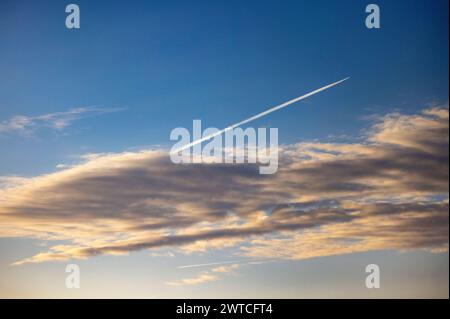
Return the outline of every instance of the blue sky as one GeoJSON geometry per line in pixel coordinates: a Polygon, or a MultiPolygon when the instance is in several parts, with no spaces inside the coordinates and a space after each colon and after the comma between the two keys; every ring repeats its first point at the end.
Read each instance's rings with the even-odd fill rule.
{"type": "MultiPolygon", "coordinates": [[[[0,131],[0,176],[28,178],[58,172],[64,164],[78,164],[82,155],[93,153],[112,153],[170,146],[169,133],[176,127],[191,127],[193,119],[201,119],[204,126],[223,128],[278,104],[348,76],[350,81],[253,123],[257,127],[279,127],[280,143],[288,145],[300,142],[358,143],[365,138],[374,118],[395,112],[411,117],[429,107],[448,105],[448,1],[374,1],[381,7],[381,30],[365,28],[365,6],[370,2],[361,0],[283,1],[76,1],[81,10],[81,29],[70,30],[65,27],[65,1],[16,1],[2,0],[0,4],[0,123],[6,124],[18,115],[39,121],[48,114],[65,120],[58,129],[56,121],[34,126],[28,134],[0,131]],[[66,112],[80,110],[76,115],[66,112]]],[[[180,265],[233,259],[234,253],[230,247],[218,252],[211,250],[168,258],[151,256],[147,251],[133,252],[127,257],[107,255],[79,261],[91,271],[90,291],[72,294],[63,288],[37,289],[43,277],[56,284],[64,274],[59,263],[30,264],[10,268],[9,264],[36,254],[53,241],[51,228],[35,234],[5,235],[0,229],[0,252],[5,258],[0,267],[3,296],[13,295],[72,296],[116,295],[108,290],[116,279],[130,296],[207,296],[225,284],[224,296],[228,296],[242,282],[242,296],[260,291],[259,278],[267,278],[267,273],[284,273],[267,284],[279,292],[284,286],[291,296],[306,297],[311,286],[312,296],[426,296],[448,296],[448,253],[431,254],[428,246],[414,246],[413,251],[402,252],[401,245],[374,252],[358,250],[354,253],[300,260],[287,258],[282,261],[264,264],[254,272],[242,265],[238,275],[200,287],[167,287],[164,282],[183,277],[175,268],[180,265]],[[360,287],[358,269],[375,259],[386,266],[389,278],[398,283],[387,291],[374,293],[360,287]],[[331,288],[320,278],[347,263],[349,271],[330,276],[331,288]],[[120,279],[117,263],[133,270],[127,280],[120,279]],[[297,287],[289,286],[290,278],[309,278],[297,287]],[[409,266],[414,279],[411,283],[402,271],[409,266]],[[428,287],[422,294],[411,292],[422,286],[428,287]],[[343,281],[349,294],[341,295],[343,281]],[[155,285],[147,290],[147,280],[155,285]],[[150,273],[140,264],[153,269],[150,273]]],[[[446,191],[440,188],[432,193],[406,192],[394,200],[417,196],[422,202],[439,196],[448,202],[448,182],[446,191]]],[[[67,243],[74,239],[61,236],[55,242],[67,243]]],[[[392,198],[384,197],[383,201],[395,202],[392,198]]],[[[277,296],[272,290],[267,296],[277,296]]]]}
{"type": "Polygon", "coordinates": [[[196,3],[136,1],[130,6],[120,1],[80,1],[82,27],[78,30],[65,29],[65,3],[60,1],[2,1],[0,101],[1,121],[18,114],[30,116],[68,110],[72,108],[92,106],[127,108],[126,111],[74,123],[65,137],[49,135],[45,140],[31,141],[18,137],[1,138],[2,147],[12,150],[0,158],[2,174],[31,174],[47,172],[71,156],[92,152],[109,152],[156,144],[167,144],[170,131],[176,126],[191,127],[193,119],[202,119],[204,125],[221,128],[286,100],[344,77],[351,76],[351,80],[342,87],[259,121],[255,125],[280,127],[280,142],[289,142],[354,134],[367,125],[361,119],[374,113],[384,114],[395,109],[413,113],[432,101],[446,101],[448,94],[448,1],[382,1],[382,29],[375,31],[364,28],[365,1],[330,1],[315,3],[303,1],[268,2],[206,1],[196,3]]]}

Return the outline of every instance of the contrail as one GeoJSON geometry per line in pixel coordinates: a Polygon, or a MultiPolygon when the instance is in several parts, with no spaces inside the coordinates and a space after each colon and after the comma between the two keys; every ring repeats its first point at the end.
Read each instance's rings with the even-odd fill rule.
{"type": "Polygon", "coordinates": [[[199,267],[215,266],[218,265],[231,264],[242,263],[238,261],[226,261],[224,262],[207,263],[203,264],[195,264],[191,265],[179,266],[178,269],[194,268],[199,267]]]}
{"type": "Polygon", "coordinates": [[[215,266],[229,264],[259,264],[276,261],[271,259],[267,260],[268,259],[264,260],[265,259],[261,260],[254,260],[234,261],[228,261],[209,263],[199,264],[187,265],[176,267],[179,269],[193,268],[202,267],[215,266]]]}
{"type": "Polygon", "coordinates": [[[339,84],[350,78],[348,77],[343,79],[320,88],[299,97],[293,99],[271,108],[263,112],[249,118],[238,123],[232,125],[222,130],[197,140],[191,143],[185,145],[178,149],[171,151],[171,154],[180,152],[184,150],[192,147],[200,143],[204,142],[233,129],[240,126],[265,116],[271,113],[286,107],[299,101],[321,92],[339,84]]]}

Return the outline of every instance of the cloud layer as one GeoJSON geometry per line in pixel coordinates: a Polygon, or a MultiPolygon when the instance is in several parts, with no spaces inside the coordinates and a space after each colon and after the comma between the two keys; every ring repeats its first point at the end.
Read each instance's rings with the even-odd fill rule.
{"type": "MultiPolygon", "coordinates": [[[[155,250],[168,247],[177,252],[186,253],[233,247],[237,254],[258,258],[277,258],[298,259],[382,249],[446,251],[448,247],[448,161],[449,127],[448,107],[434,107],[415,115],[390,114],[376,120],[364,142],[351,144],[305,143],[283,146],[280,152],[279,172],[273,175],[260,175],[257,166],[250,164],[172,164],[166,151],[149,151],[91,156],[83,163],[55,173],[26,179],[5,179],[0,194],[0,237],[28,237],[46,240],[63,240],[65,244],[54,246],[45,251],[15,264],[91,257],[103,254],[123,254],[139,250],[155,250]]],[[[217,273],[205,273],[200,282],[215,280],[217,273]]]]}

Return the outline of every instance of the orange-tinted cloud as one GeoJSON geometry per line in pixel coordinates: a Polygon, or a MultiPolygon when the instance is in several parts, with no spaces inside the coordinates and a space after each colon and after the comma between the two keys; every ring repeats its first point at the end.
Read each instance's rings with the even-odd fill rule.
{"type": "Polygon", "coordinates": [[[0,192],[0,237],[28,237],[46,240],[64,240],[66,244],[52,247],[48,250],[17,263],[86,258],[102,254],[125,254],[132,251],[168,247],[188,253],[226,247],[236,247],[240,253],[254,257],[303,258],[380,249],[422,249],[441,251],[448,248],[448,107],[428,109],[417,115],[390,114],[378,120],[363,143],[344,144],[322,143],[305,143],[284,146],[280,151],[280,168],[276,175],[259,175],[258,167],[250,164],[202,164],[178,165],[171,162],[165,151],[149,151],[91,156],[83,163],[51,174],[30,178],[4,178],[0,192]]]}

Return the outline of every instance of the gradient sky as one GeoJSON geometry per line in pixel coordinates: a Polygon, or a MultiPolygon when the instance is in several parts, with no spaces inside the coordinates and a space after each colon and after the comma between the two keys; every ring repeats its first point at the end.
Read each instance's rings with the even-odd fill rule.
{"type": "MultiPolygon", "coordinates": [[[[366,1],[188,1],[76,1],[81,10],[81,30],[70,30],[65,27],[65,6],[71,2],[2,0],[0,5],[0,185],[5,195],[0,194],[0,297],[295,297],[448,297],[448,182],[443,184],[438,175],[448,175],[448,1],[375,1],[381,8],[381,30],[369,30],[364,26],[366,1]],[[411,236],[398,245],[380,245],[367,241],[367,249],[344,250],[334,256],[321,247],[316,257],[302,251],[302,258],[285,255],[297,251],[291,246],[283,256],[270,256],[271,249],[241,255],[236,251],[259,238],[245,237],[246,242],[188,251],[176,245],[159,249],[129,250],[127,255],[113,256],[107,253],[81,259],[49,260],[10,266],[60,244],[73,244],[76,239],[62,236],[61,231],[45,223],[59,218],[42,213],[40,205],[55,205],[48,193],[39,198],[39,205],[10,191],[11,186],[31,185],[33,177],[68,171],[87,160],[86,154],[116,154],[118,158],[100,158],[114,163],[125,150],[134,156],[139,150],[166,149],[172,145],[168,135],[176,127],[192,127],[192,119],[201,119],[204,125],[223,128],[280,103],[348,76],[352,78],[339,86],[255,122],[256,127],[279,127],[280,143],[288,146],[310,143],[313,161],[326,151],[315,152],[326,144],[331,155],[342,152],[347,156],[390,153],[391,148],[378,145],[392,143],[401,148],[436,144],[444,147],[421,154],[411,154],[411,163],[399,163],[408,167],[416,157],[425,163],[415,169],[424,173],[410,184],[430,185],[412,190],[398,186],[402,193],[390,196],[361,193],[362,198],[380,203],[431,206],[424,211],[433,214],[426,232],[443,232],[443,237],[415,242],[409,228],[404,232],[411,236]],[[82,289],[66,290],[64,267],[70,260],[81,265],[82,289]],[[366,290],[364,267],[372,262],[380,265],[382,272],[382,289],[366,290]],[[206,267],[178,269],[183,265],[221,262],[238,261],[235,268],[206,267]],[[198,278],[203,275],[218,277],[198,284],[181,284],[185,278],[198,278]],[[428,173],[432,165],[424,159],[431,154],[437,158],[439,173],[428,173]],[[43,220],[34,220],[33,214],[44,214],[43,220]],[[434,127],[447,136],[433,135],[434,127]],[[247,264],[262,259],[268,261],[260,264],[247,264]],[[444,216],[434,210],[444,207],[444,216]]],[[[97,219],[95,210],[69,216],[75,209],[67,204],[67,211],[60,210],[61,222],[75,232],[97,219]]],[[[77,176],[60,181],[49,191],[61,189],[77,180],[77,176]]],[[[305,172],[312,184],[320,178],[310,166],[305,172]]],[[[205,213],[213,224],[201,226],[213,230],[222,220],[205,213]]],[[[322,187],[314,197],[311,189],[308,199],[320,203],[322,187]]],[[[105,223],[124,222],[110,217],[99,210],[105,223]]],[[[242,203],[240,218],[247,217],[247,203],[242,203]]],[[[127,225],[140,225],[131,212],[127,225]]],[[[203,181],[189,170],[190,182],[203,181]]],[[[187,229],[163,229],[170,233],[194,230],[187,229]]],[[[421,213],[415,207],[406,217],[421,213]]],[[[65,203],[76,203],[75,198],[64,198],[65,203]]],[[[234,171],[217,178],[242,174],[234,171]]],[[[30,196],[40,196],[39,190],[33,189],[30,196]]],[[[256,194],[253,200],[262,201],[263,195],[256,194]]],[[[279,233],[269,233],[276,243],[279,233]]],[[[106,176],[94,173],[97,179],[120,175],[106,176]]],[[[343,178],[328,169],[331,177],[343,178]]],[[[349,200],[340,196],[326,200],[349,200]]]]}

